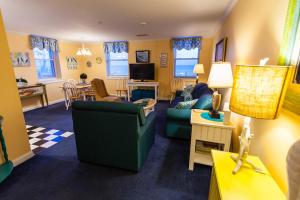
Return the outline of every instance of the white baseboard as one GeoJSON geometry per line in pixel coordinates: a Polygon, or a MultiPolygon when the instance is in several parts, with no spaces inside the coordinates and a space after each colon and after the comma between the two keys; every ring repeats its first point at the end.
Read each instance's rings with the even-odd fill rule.
{"type": "MultiPolygon", "coordinates": [[[[41,103],[40,105],[31,106],[29,107],[23,108],[23,112],[25,112],[30,111],[35,109],[40,108],[42,107],[41,103]]],[[[64,97],[63,99],[59,99],[54,101],[49,102],[49,105],[51,105],[65,101],[64,97]]]]}
{"type": "Polygon", "coordinates": [[[27,153],[13,160],[12,160],[14,167],[15,167],[24,162],[28,160],[34,156],[35,154],[31,151],[27,153]]]}

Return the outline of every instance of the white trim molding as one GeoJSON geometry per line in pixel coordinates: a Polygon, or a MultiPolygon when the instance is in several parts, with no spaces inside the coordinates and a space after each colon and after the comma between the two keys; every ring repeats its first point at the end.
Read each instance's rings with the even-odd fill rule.
{"type": "MultiPolygon", "coordinates": [[[[43,106],[40,104],[38,105],[36,105],[28,107],[23,108],[23,112],[25,112],[40,108],[43,106]]],[[[65,101],[65,99],[63,98],[61,99],[60,99],[49,102],[49,105],[51,105],[65,101]]]]}
{"type": "Polygon", "coordinates": [[[12,160],[14,167],[18,166],[19,165],[33,157],[35,154],[31,151],[28,152],[13,160],[12,160]]]}

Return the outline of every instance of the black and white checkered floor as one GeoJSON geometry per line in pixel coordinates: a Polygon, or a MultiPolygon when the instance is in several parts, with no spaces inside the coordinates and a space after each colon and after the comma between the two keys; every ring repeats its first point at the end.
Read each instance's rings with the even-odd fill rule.
{"type": "Polygon", "coordinates": [[[54,145],[61,141],[65,138],[69,137],[69,136],[73,135],[73,132],[67,132],[54,129],[49,129],[41,127],[26,125],[26,128],[28,133],[30,146],[32,151],[35,153],[37,153],[54,145]]]}

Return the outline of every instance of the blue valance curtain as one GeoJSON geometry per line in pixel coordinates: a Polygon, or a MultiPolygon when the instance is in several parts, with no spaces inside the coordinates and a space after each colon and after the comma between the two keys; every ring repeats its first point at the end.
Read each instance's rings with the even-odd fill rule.
{"type": "Polygon", "coordinates": [[[38,48],[42,50],[43,49],[51,50],[53,52],[58,52],[59,50],[58,41],[55,39],[42,37],[40,36],[31,35],[29,36],[30,40],[31,48],[38,48]]]}
{"type": "Polygon", "coordinates": [[[111,52],[115,53],[119,53],[126,52],[128,53],[128,42],[126,41],[118,41],[116,42],[105,42],[105,46],[104,46],[106,54],[107,53],[111,52]]]}
{"type": "Polygon", "coordinates": [[[173,38],[173,48],[177,49],[178,50],[187,49],[185,50],[190,50],[196,48],[201,48],[201,37],[184,37],[182,38],[173,38]]]}

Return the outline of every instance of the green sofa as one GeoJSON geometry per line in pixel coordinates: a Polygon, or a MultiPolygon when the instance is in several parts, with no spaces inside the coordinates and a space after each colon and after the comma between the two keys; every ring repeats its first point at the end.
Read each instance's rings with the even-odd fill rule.
{"type": "MultiPolygon", "coordinates": [[[[191,135],[191,131],[192,127],[190,121],[191,113],[191,109],[178,109],[174,107],[180,102],[184,101],[183,95],[182,97],[181,95],[182,91],[177,91],[175,97],[172,101],[168,109],[167,110],[167,115],[166,136],[172,138],[186,139],[190,139],[191,135]]],[[[209,88],[207,84],[203,83],[196,84],[191,94],[193,98],[194,99],[198,99],[197,103],[191,108],[193,109],[197,109],[210,110],[212,107],[212,95],[213,91],[209,88]]]]}
{"type": "Polygon", "coordinates": [[[154,142],[155,134],[155,113],[153,112],[146,117],[142,108],[142,107],[134,104],[114,102],[87,102],[80,101],[72,103],[72,110],[73,124],[77,149],[77,153],[79,161],[84,161],[120,168],[137,171],[141,169],[154,142]]]}

